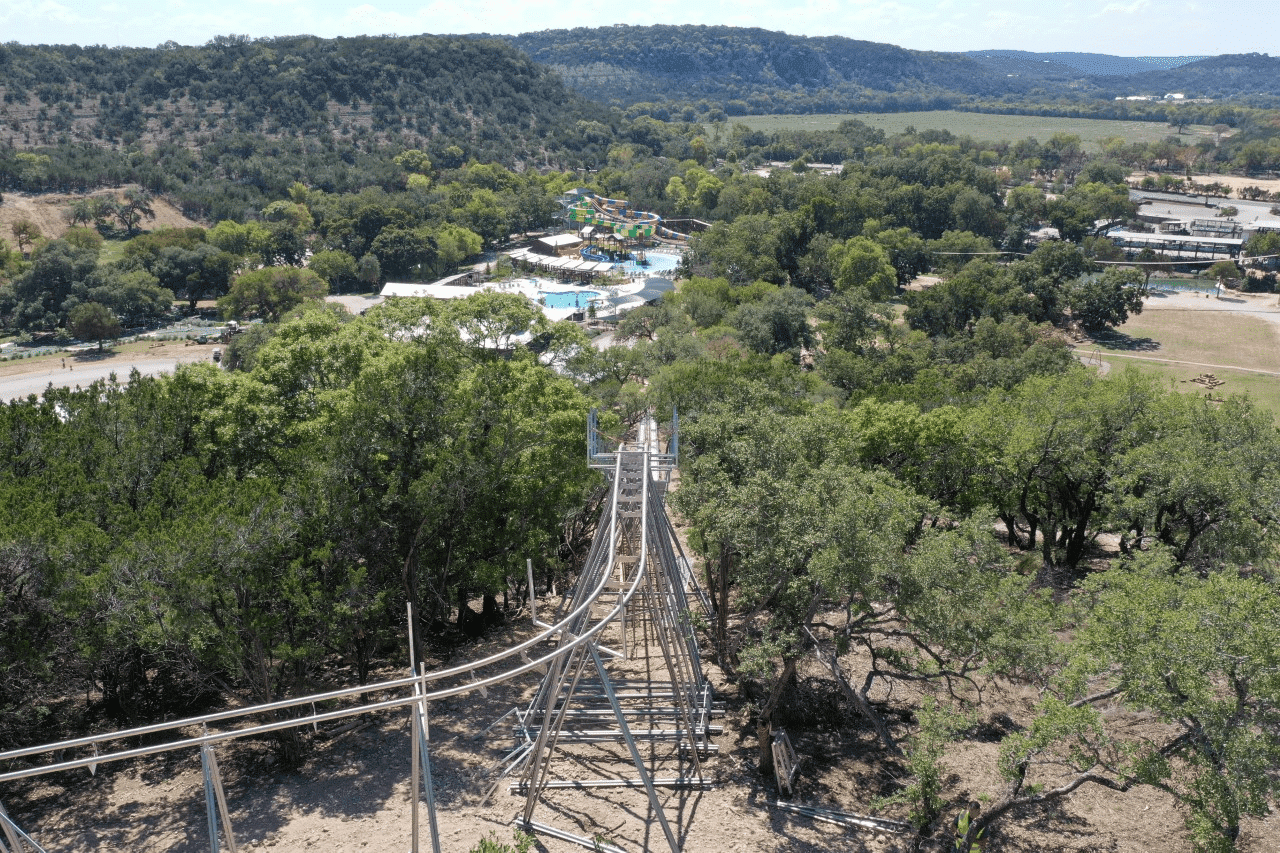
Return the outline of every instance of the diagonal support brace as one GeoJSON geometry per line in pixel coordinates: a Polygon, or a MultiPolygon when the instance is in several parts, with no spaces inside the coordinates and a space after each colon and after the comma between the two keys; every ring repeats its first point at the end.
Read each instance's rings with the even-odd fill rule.
{"type": "Polygon", "coordinates": [[[613,710],[639,776],[646,790],[651,807],[663,831],[672,853],[680,853],[680,847],[668,822],[654,785],[626,721],[626,717],[609,680],[602,660],[592,643],[588,643],[587,648],[599,675],[603,689],[613,710]]]}

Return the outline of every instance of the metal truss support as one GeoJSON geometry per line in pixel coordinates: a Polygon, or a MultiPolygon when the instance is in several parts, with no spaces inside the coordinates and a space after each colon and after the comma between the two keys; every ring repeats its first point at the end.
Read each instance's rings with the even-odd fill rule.
{"type": "MultiPolygon", "coordinates": [[[[428,745],[430,740],[427,704],[425,700],[421,700],[412,708],[412,768],[411,772],[412,848],[413,853],[419,851],[418,808],[419,797],[425,792],[428,817],[428,823],[433,853],[441,853],[436,807],[428,745]]],[[[416,692],[421,695],[421,688],[415,688],[416,692]]]]}
{"type": "Polygon", "coordinates": [[[546,783],[551,754],[555,749],[562,727],[567,716],[565,712],[581,677],[585,656],[579,649],[567,660],[559,673],[549,673],[548,682],[553,674],[560,680],[572,668],[573,676],[558,712],[554,708],[559,695],[551,695],[550,700],[543,713],[543,720],[536,742],[528,754],[531,760],[526,766],[522,782],[527,788],[526,802],[523,815],[525,824],[530,824],[539,795],[546,783]]]}
{"type": "Polygon", "coordinates": [[[647,794],[651,809],[659,824],[673,853],[680,853],[680,847],[667,819],[653,779],[648,770],[627,722],[627,717],[613,688],[601,657],[593,644],[587,643],[585,654],[578,655],[572,680],[558,712],[550,704],[543,714],[543,721],[530,763],[521,782],[516,784],[516,789],[527,793],[522,823],[530,829],[541,830],[546,829],[532,820],[533,811],[542,790],[548,787],[565,787],[564,783],[548,783],[547,777],[551,756],[559,738],[561,727],[567,717],[566,711],[581,677],[583,666],[589,657],[599,677],[599,683],[618,724],[618,732],[626,745],[638,776],[634,782],[624,783],[623,787],[643,787],[647,794]]]}
{"type": "Polygon", "coordinates": [[[673,406],[671,432],[668,451],[673,460],[673,465],[679,466],[679,424],[678,407],[673,406]]]}
{"type": "Polygon", "coordinates": [[[594,647],[588,646],[590,655],[598,673],[605,692],[617,718],[618,724],[642,783],[646,790],[651,807],[664,833],[672,853],[679,853],[681,849],[669,824],[653,783],[634,739],[631,735],[625,716],[608,678],[603,662],[594,647]]]}
{"type": "Polygon", "coordinates": [[[218,766],[212,746],[205,744],[201,746],[201,759],[203,772],[210,846],[212,853],[220,853],[219,836],[219,818],[221,818],[221,827],[229,853],[237,853],[237,849],[218,766]]]}
{"type": "MultiPolygon", "coordinates": [[[[651,811],[673,853],[681,849],[656,792],[658,786],[689,790],[705,789],[701,757],[715,751],[709,740],[712,693],[701,669],[687,589],[691,578],[663,504],[664,475],[673,457],[651,447],[656,431],[651,421],[641,435],[643,449],[600,454],[598,444],[590,448],[597,468],[608,462],[613,482],[612,497],[573,595],[575,607],[597,588],[605,589],[595,606],[613,608],[607,620],[626,661],[637,654],[670,680],[621,682],[619,688],[604,667],[602,632],[553,662],[534,698],[524,710],[515,712],[517,743],[491,793],[504,777],[512,780],[507,787],[525,798],[521,821],[528,829],[544,830],[533,818],[539,799],[551,788],[644,788],[651,811]],[[550,766],[559,749],[572,750],[574,744],[609,743],[623,744],[635,775],[597,779],[551,779],[550,766]],[[637,744],[671,744],[660,749],[663,758],[677,773],[655,779],[637,744]],[[588,660],[596,672],[582,676],[588,660]]],[[[586,627],[586,619],[560,632],[560,643],[576,642],[586,627]]]]}
{"type": "Polygon", "coordinates": [[[570,833],[545,824],[529,821],[524,824],[525,827],[534,831],[573,843],[598,853],[625,853],[620,848],[598,839],[570,833]]]}
{"type": "Polygon", "coordinates": [[[2,831],[4,841],[0,841],[0,853],[43,853],[47,852],[17,825],[7,813],[2,803],[0,803],[0,831],[2,831]]]}
{"type": "Polygon", "coordinates": [[[587,426],[587,454],[588,462],[592,462],[599,453],[598,446],[598,409],[594,407],[589,410],[587,426]]]}
{"type": "MultiPolygon", "coordinates": [[[[576,789],[583,790],[605,788],[639,788],[644,786],[644,780],[636,778],[632,779],[561,780],[549,781],[543,784],[543,789],[576,789]]],[[[677,777],[655,777],[650,780],[655,787],[682,789],[701,789],[708,790],[714,788],[714,784],[697,778],[677,777]]],[[[509,784],[509,791],[524,793],[521,783],[514,782],[509,784]]]]}

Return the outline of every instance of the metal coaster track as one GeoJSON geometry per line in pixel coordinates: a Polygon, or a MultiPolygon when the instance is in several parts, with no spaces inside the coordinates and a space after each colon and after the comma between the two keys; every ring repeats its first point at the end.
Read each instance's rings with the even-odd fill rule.
{"type": "MultiPolygon", "coordinates": [[[[519,772],[521,781],[514,786],[527,794],[524,821],[528,827],[590,846],[593,842],[532,821],[532,814],[542,792],[549,788],[595,786],[644,787],[673,852],[679,848],[654,791],[656,783],[685,788],[703,785],[699,755],[710,751],[711,688],[702,675],[685,586],[696,585],[664,507],[665,478],[675,463],[677,421],[673,419],[672,454],[656,453],[656,424],[646,422],[642,448],[603,453],[594,410],[589,422],[588,449],[590,465],[611,474],[611,494],[564,616],[532,637],[492,655],[452,667],[384,681],[0,753],[0,768],[25,759],[26,766],[0,773],[0,783],[186,749],[200,749],[204,766],[212,850],[219,852],[219,816],[227,848],[236,853],[213,748],[218,744],[380,711],[411,708],[414,716],[414,792],[420,769],[425,780],[434,851],[439,851],[430,779],[427,703],[485,689],[536,671],[546,674],[530,706],[507,713],[517,720],[518,745],[500,767],[498,782],[519,772]],[[549,768],[559,744],[592,741],[625,741],[640,779],[558,781],[550,779],[549,768]],[[628,628],[652,634],[669,681],[617,691],[600,656],[627,658],[628,628]],[[636,741],[675,741],[681,761],[692,763],[692,774],[682,771],[674,780],[651,779],[637,750],[636,741]],[[393,697],[322,712],[316,705],[378,693],[393,697]],[[114,742],[166,733],[176,735],[172,741],[129,748],[111,747],[114,742]],[[618,625],[619,650],[602,645],[605,630],[618,625]],[[309,706],[312,711],[293,718],[260,720],[309,706]],[[627,718],[649,719],[650,728],[632,731],[627,718]],[[533,659],[531,649],[552,642],[555,648],[533,659]],[[63,760],[68,750],[90,750],[90,754],[63,760]],[[479,678],[475,672],[496,667],[499,672],[479,678]],[[611,716],[617,728],[599,728],[611,716]],[[589,663],[595,677],[582,679],[589,663]],[[29,763],[47,755],[50,763],[29,763]],[[196,727],[201,735],[183,735],[196,727]]],[[[0,853],[43,851],[0,807],[0,853]]],[[[417,851],[417,814],[414,808],[414,843],[417,851]]],[[[710,607],[699,588],[703,608],[710,607]]]]}

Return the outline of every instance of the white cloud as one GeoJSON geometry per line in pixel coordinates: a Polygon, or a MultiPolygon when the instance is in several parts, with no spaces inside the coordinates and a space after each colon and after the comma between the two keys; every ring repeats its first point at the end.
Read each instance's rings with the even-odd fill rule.
{"type": "Polygon", "coordinates": [[[1115,14],[1121,14],[1132,15],[1147,12],[1151,6],[1149,0],[1135,0],[1127,4],[1115,3],[1110,3],[1093,17],[1100,17],[1115,14]]]}
{"type": "Polygon", "coordinates": [[[86,19],[71,7],[49,0],[44,1],[25,8],[14,4],[10,8],[22,8],[28,17],[37,20],[62,24],[74,24],[86,19]]]}

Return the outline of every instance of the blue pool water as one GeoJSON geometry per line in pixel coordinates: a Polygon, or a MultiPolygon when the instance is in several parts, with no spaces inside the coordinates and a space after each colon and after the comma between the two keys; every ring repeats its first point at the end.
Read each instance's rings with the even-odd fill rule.
{"type": "Polygon", "coordinates": [[[601,293],[594,291],[573,291],[569,292],[545,292],[540,294],[540,298],[544,301],[546,306],[550,308],[586,308],[592,299],[599,297],[601,293]]]}
{"type": "Polygon", "coordinates": [[[648,265],[640,265],[633,261],[629,261],[615,268],[629,275],[634,274],[662,276],[668,276],[679,265],[680,259],[679,255],[671,254],[651,252],[647,254],[648,265]]]}
{"type": "Polygon", "coordinates": [[[1164,292],[1179,293],[1201,293],[1213,295],[1218,291],[1216,285],[1202,283],[1174,282],[1166,280],[1158,280],[1153,278],[1150,284],[1150,290],[1155,293],[1164,292]]]}

